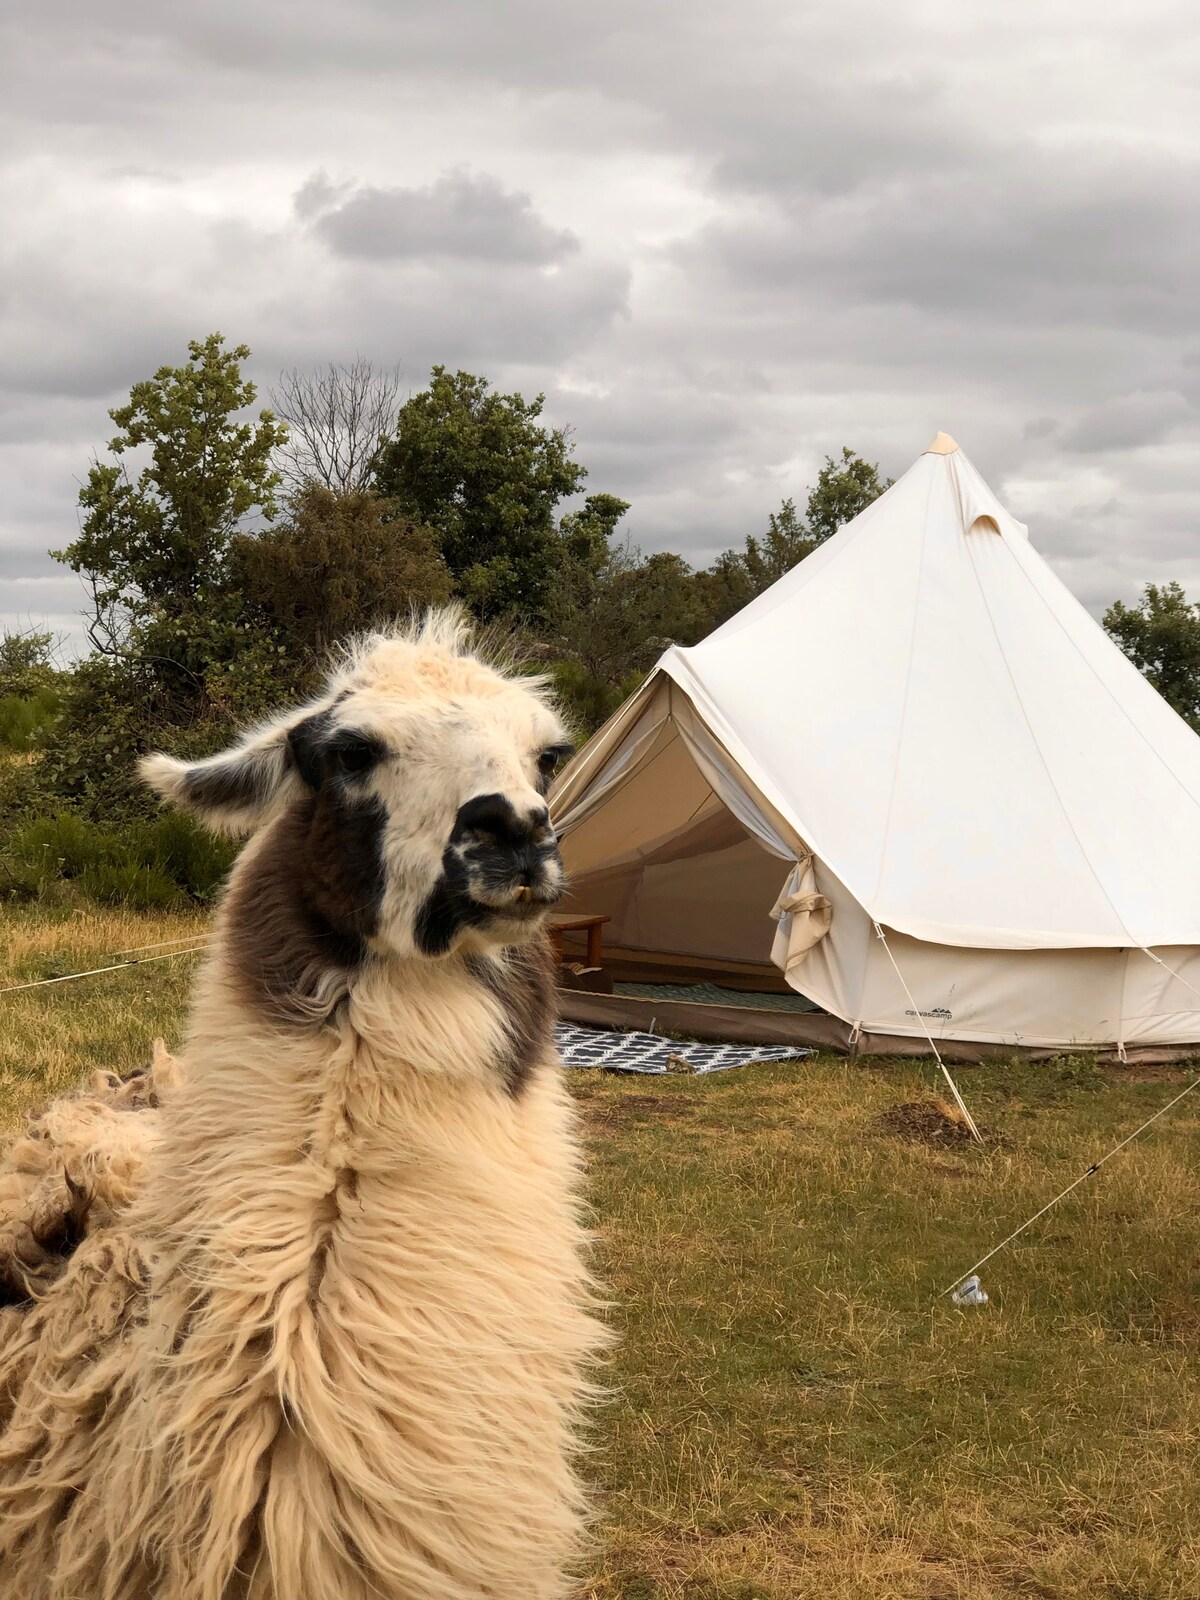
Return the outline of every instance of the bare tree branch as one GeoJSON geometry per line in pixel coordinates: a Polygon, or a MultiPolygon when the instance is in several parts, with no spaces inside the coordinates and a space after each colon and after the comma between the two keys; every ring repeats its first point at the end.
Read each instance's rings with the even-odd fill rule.
{"type": "Polygon", "coordinates": [[[367,488],[382,444],[395,429],[400,388],[400,368],[376,369],[370,361],[360,356],[348,365],[332,363],[311,373],[295,368],[281,374],[271,397],[275,414],[288,425],[288,438],[280,451],[280,469],[293,493],[308,483],[318,483],[337,493],[367,488]]]}

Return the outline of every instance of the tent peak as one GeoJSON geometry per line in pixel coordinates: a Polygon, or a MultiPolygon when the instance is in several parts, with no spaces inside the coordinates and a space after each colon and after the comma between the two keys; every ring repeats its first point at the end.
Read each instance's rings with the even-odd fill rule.
{"type": "Polygon", "coordinates": [[[929,454],[949,455],[958,451],[959,447],[956,441],[947,433],[939,431],[934,438],[924,453],[929,454]]]}

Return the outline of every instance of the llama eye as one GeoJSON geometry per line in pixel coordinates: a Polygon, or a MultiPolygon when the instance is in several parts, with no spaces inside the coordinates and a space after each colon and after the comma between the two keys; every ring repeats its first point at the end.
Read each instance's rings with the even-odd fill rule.
{"type": "Polygon", "coordinates": [[[367,739],[349,738],[338,742],[331,751],[332,761],[335,770],[348,774],[360,774],[368,770],[379,759],[380,751],[375,743],[367,739]]]}
{"type": "Polygon", "coordinates": [[[570,757],[574,752],[574,746],[565,743],[544,749],[537,758],[536,763],[540,777],[540,787],[544,794],[548,789],[550,782],[556,774],[563,760],[570,757]]]}

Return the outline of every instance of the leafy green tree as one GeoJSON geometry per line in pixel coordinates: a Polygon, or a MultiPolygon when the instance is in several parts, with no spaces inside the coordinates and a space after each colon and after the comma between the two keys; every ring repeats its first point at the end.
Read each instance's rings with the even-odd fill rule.
{"type": "Polygon", "coordinates": [[[240,373],[247,347],[228,348],[219,332],[189,344],[187,361],[132,386],[128,403],[109,412],[118,430],[108,446],[112,460],[94,460],[78,498],[82,516],[78,537],[57,556],[87,578],[93,599],[88,631],[96,652],[72,672],[58,728],[43,761],[41,777],[51,795],[98,817],[135,813],[151,805],[133,780],[133,759],[151,743],[169,742],[182,753],[203,753],[231,731],[230,723],[265,711],[286,689],[287,675],[279,643],[247,621],[230,569],[234,537],[252,515],[274,518],[279,478],[271,459],[285,432],[267,409],[247,419],[256,389],[240,373]]]}
{"type": "Polygon", "coordinates": [[[247,606],[286,648],[290,659],[316,666],[334,642],[359,630],[450,599],[453,584],[432,533],[396,513],[394,506],[363,490],[337,492],[313,482],[297,494],[286,519],[257,535],[236,535],[233,548],[234,581],[247,606]]]}
{"type": "Polygon", "coordinates": [[[784,499],[778,512],[769,515],[767,532],[762,536],[748,535],[742,548],[725,550],[697,580],[707,597],[711,626],[717,627],[782,577],[848,521],[863,512],[893,481],[880,479],[877,468],[844,446],[840,461],[828,456],[808,496],[804,520],[799,515],[793,498],[784,499]]]}
{"type": "Polygon", "coordinates": [[[661,552],[646,556],[628,542],[614,546],[608,541],[626,504],[612,497],[595,497],[608,503],[594,513],[598,520],[564,527],[563,547],[549,586],[540,631],[545,650],[555,658],[552,670],[569,715],[580,732],[588,735],[614,710],[671,643],[694,644],[708,629],[708,610],[690,566],[675,553],[661,552]]]}
{"type": "Polygon", "coordinates": [[[587,497],[581,509],[563,516],[559,524],[559,535],[563,543],[563,553],[570,559],[579,560],[597,571],[608,558],[612,536],[617,526],[630,507],[630,503],[612,494],[602,493],[587,497]]]}
{"type": "Polygon", "coordinates": [[[578,490],[587,472],[572,459],[567,432],[542,425],[543,395],[527,402],[521,395],[495,392],[484,378],[435,365],[428,388],[408,400],[400,410],[395,437],[383,447],[376,470],[375,487],[404,517],[433,530],[461,597],[484,619],[512,612],[532,619],[541,613],[557,548],[554,512],[560,501],[578,490]]]}
{"type": "Polygon", "coordinates": [[[799,519],[793,498],[783,500],[779,512],[769,514],[767,532],[760,541],[752,535],[747,538],[742,561],[753,593],[757,594],[769,587],[814,549],[819,541],[799,519]]]}
{"type": "Polygon", "coordinates": [[[860,514],[892,484],[892,479],[880,480],[878,464],[871,464],[844,445],[840,461],[828,456],[806,503],[806,524],[808,536],[816,546],[837,532],[838,528],[860,514]]]}
{"type": "Polygon", "coordinates": [[[1189,602],[1181,584],[1174,582],[1163,585],[1147,584],[1138,603],[1131,608],[1117,600],[1102,618],[1105,630],[1168,703],[1194,728],[1200,732],[1200,605],[1189,602]]]}
{"type": "Polygon", "coordinates": [[[0,696],[28,697],[53,687],[60,674],[53,661],[54,634],[29,629],[18,632],[6,630],[0,637],[0,696]]]}
{"type": "Polygon", "coordinates": [[[153,656],[189,671],[186,631],[176,624],[199,619],[223,584],[232,535],[252,511],[270,520],[276,513],[275,492],[282,480],[272,465],[272,453],[282,444],[286,431],[266,409],[253,420],[236,420],[255,401],[255,386],[241,377],[240,363],[250,355],[246,346],[226,349],[222,334],[189,343],[189,360],[181,367],[163,366],[152,378],[133,385],[128,403],[109,412],[119,431],[108,444],[113,461],[94,461],[78,497],[83,516],[78,537],[56,555],[89,581],[94,607],[88,632],[95,647],[104,654],[153,656]],[[127,459],[134,451],[144,463],[134,477],[127,459]]]}

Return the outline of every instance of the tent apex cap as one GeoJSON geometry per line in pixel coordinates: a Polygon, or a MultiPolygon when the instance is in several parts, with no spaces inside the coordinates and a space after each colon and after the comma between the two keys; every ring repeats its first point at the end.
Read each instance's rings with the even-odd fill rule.
{"type": "Polygon", "coordinates": [[[924,453],[931,454],[949,455],[958,451],[959,447],[957,443],[949,434],[939,431],[934,438],[924,453]]]}

